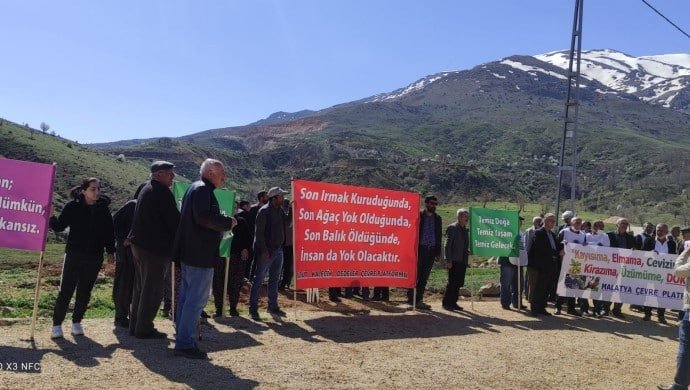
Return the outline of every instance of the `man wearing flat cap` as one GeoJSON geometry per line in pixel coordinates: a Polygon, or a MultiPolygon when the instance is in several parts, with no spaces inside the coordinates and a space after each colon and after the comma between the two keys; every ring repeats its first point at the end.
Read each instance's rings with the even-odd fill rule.
{"type": "Polygon", "coordinates": [[[267,192],[268,203],[261,207],[258,212],[255,223],[254,248],[256,269],[250,293],[249,313],[253,320],[260,320],[258,305],[260,289],[267,272],[270,276],[267,289],[268,301],[268,312],[274,315],[283,316],[287,314],[278,307],[278,285],[283,262],[283,245],[285,241],[285,214],[282,209],[284,197],[288,192],[278,187],[273,187],[267,192]]]}
{"type": "Polygon", "coordinates": [[[173,194],[170,189],[175,176],[173,163],[165,161],[155,161],[151,166],[151,178],[142,188],[138,196],[132,223],[132,229],[129,236],[136,269],[129,326],[130,334],[142,339],[157,338],[165,338],[166,334],[158,331],[154,328],[153,321],[163,298],[164,276],[171,262],[171,251],[180,217],[173,194]]]}

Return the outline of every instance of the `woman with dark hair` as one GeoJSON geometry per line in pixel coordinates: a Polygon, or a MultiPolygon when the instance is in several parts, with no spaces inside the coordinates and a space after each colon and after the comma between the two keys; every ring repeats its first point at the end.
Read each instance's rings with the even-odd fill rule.
{"type": "Polygon", "coordinates": [[[57,233],[70,228],[66,246],[59,292],[54,307],[51,338],[63,338],[62,324],[68,311],[69,303],[76,288],[76,298],[72,318],[72,335],[84,335],[81,322],[89,302],[92,290],[103,262],[103,252],[105,248],[109,262],[113,263],[115,254],[113,223],[109,208],[110,198],[100,195],[100,184],[97,178],[88,178],[69,192],[73,200],[67,203],[58,217],[53,216],[50,220],[50,227],[57,233]]]}

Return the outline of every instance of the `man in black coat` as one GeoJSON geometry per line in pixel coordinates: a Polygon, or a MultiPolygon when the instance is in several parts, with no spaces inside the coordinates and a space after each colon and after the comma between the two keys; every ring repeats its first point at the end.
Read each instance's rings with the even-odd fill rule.
{"type": "MultiPolygon", "coordinates": [[[[635,237],[627,231],[629,226],[629,221],[625,218],[619,218],[616,223],[617,229],[616,231],[607,233],[610,241],[610,247],[614,248],[635,249],[637,245],[635,237]]],[[[623,319],[626,317],[621,313],[622,303],[618,302],[613,304],[613,310],[610,311],[615,317],[623,319]]],[[[604,305],[604,315],[608,315],[611,303],[607,301],[604,305]]]]}
{"type": "Polygon", "coordinates": [[[528,254],[528,278],[530,285],[530,296],[531,316],[544,315],[550,316],[546,309],[548,294],[557,266],[561,249],[556,236],[552,230],[556,223],[556,215],[549,213],[544,216],[543,222],[544,226],[536,230],[534,234],[534,240],[530,247],[528,254]]]}
{"type": "Polygon", "coordinates": [[[135,268],[130,243],[128,236],[131,230],[134,213],[138,196],[145,183],[143,183],[137,189],[132,199],[125,203],[113,216],[113,223],[116,242],[116,268],[113,286],[113,302],[115,305],[115,325],[127,328],[129,328],[129,317],[133,291],[135,274],[135,268]]]}
{"type": "Polygon", "coordinates": [[[226,177],[224,165],[219,160],[205,159],[200,168],[201,180],[192,183],[185,194],[182,203],[180,221],[173,247],[173,260],[181,264],[181,280],[179,296],[175,316],[176,328],[175,355],[196,359],[207,359],[207,354],[198,348],[194,336],[196,324],[207,301],[213,278],[214,265],[219,261],[219,246],[224,232],[232,229],[236,224],[234,218],[223,216],[213,191],[217,188],[221,187],[226,177]]]}
{"type": "MultiPolygon", "coordinates": [[[[428,310],[432,307],[423,302],[424,291],[434,263],[441,258],[441,246],[442,222],[441,218],[436,212],[438,201],[435,196],[429,196],[425,198],[425,210],[420,212],[420,222],[417,272],[416,289],[417,293],[416,298],[416,307],[423,310],[428,310]]],[[[413,302],[414,289],[408,289],[407,294],[407,301],[410,306],[413,302]]]]}
{"type": "Polygon", "coordinates": [[[442,304],[444,309],[451,311],[461,311],[464,309],[456,303],[459,297],[459,289],[464,286],[466,270],[468,266],[469,252],[469,232],[467,227],[469,218],[469,212],[465,209],[457,209],[457,221],[449,225],[446,230],[445,259],[445,266],[448,270],[448,281],[444,295],[442,304]]]}
{"type": "Polygon", "coordinates": [[[171,263],[171,250],[179,221],[180,215],[173,195],[170,189],[175,176],[172,163],[164,161],[156,161],[151,166],[151,179],[144,185],[138,197],[134,213],[131,232],[129,236],[136,270],[129,326],[130,334],[138,338],[165,338],[167,334],[157,331],[154,327],[153,321],[163,298],[164,276],[171,263]]]}

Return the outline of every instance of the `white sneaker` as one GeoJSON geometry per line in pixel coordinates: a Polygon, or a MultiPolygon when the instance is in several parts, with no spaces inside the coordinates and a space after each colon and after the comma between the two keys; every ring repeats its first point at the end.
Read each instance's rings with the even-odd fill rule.
{"type": "Polygon", "coordinates": [[[71,334],[75,336],[77,336],[84,335],[84,331],[80,323],[73,323],[72,325],[71,334]]]}
{"type": "Polygon", "coordinates": [[[52,327],[51,335],[51,339],[54,339],[63,338],[63,331],[61,325],[57,325],[52,327]]]}

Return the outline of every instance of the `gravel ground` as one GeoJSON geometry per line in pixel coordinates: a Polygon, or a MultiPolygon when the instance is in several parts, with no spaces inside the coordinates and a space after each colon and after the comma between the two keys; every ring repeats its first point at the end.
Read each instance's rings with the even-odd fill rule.
{"type": "MultiPolygon", "coordinates": [[[[201,348],[209,352],[210,361],[190,360],[172,355],[173,340],[139,340],[129,336],[127,330],[114,328],[110,319],[83,320],[86,336],[71,337],[67,321],[65,340],[54,341],[49,338],[50,323],[45,319],[39,323],[34,348],[28,340],[30,329],[27,321],[0,327],[0,389],[95,388],[295,388],[299,389],[362,388],[544,389],[549,388],[649,389],[673,379],[677,346],[677,326],[673,319],[669,325],[641,321],[640,314],[627,312],[627,320],[579,318],[564,316],[535,319],[516,311],[504,311],[496,301],[469,302],[461,302],[466,311],[453,313],[442,310],[438,297],[429,297],[433,311],[412,312],[396,296],[397,302],[383,303],[346,300],[337,305],[327,301],[312,306],[298,300],[296,311],[290,300],[281,303],[288,312],[286,320],[274,318],[262,311],[263,321],[255,322],[248,319],[245,312],[242,317],[211,319],[202,328],[201,348]],[[23,363],[40,363],[40,371],[15,372],[13,365],[23,363]]],[[[156,327],[172,336],[173,330],[170,320],[157,319],[156,327]]]]}

